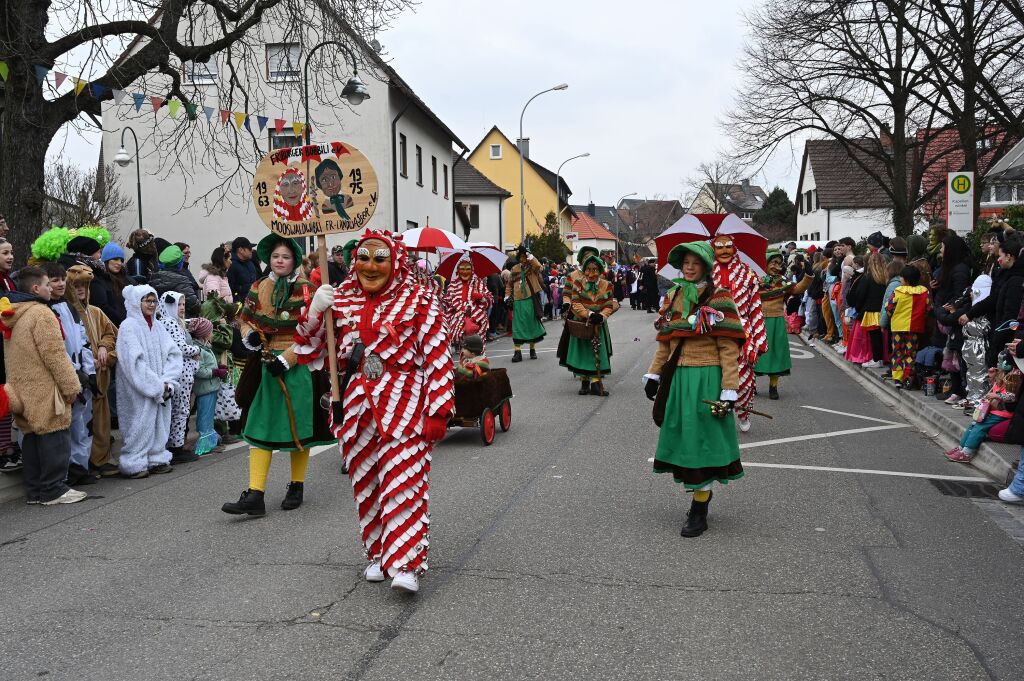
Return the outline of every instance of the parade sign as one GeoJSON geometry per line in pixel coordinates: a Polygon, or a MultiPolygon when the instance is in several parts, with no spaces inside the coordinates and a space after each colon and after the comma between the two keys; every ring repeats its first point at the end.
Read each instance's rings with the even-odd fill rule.
{"type": "Polygon", "coordinates": [[[253,188],[253,197],[259,216],[272,231],[285,237],[299,237],[360,231],[366,227],[376,208],[379,198],[377,175],[366,156],[349,143],[331,142],[275,150],[264,156],[256,170],[253,188]]]}
{"type": "Polygon", "coordinates": [[[948,228],[960,235],[966,235],[974,229],[974,172],[969,172],[947,173],[946,198],[946,220],[948,228]]]}

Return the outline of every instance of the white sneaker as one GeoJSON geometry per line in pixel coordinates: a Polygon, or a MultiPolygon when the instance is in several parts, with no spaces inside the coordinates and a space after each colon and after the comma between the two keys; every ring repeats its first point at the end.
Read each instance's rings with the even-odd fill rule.
{"type": "Polygon", "coordinates": [[[884,366],[883,362],[879,360],[872,361],[868,361],[861,364],[861,368],[870,368],[868,369],[880,368],[884,366]]]}
{"type": "Polygon", "coordinates": [[[1011,492],[1009,488],[999,490],[998,495],[999,499],[1008,503],[1024,503],[1024,497],[1019,496],[1011,492]]]}
{"type": "Polygon", "coordinates": [[[381,569],[379,560],[375,560],[366,567],[363,572],[364,578],[369,582],[385,582],[386,576],[381,569]]]}
{"type": "Polygon", "coordinates": [[[61,504],[70,504],[79,502],[88,497],[87,493],[72,489],[69,488],[63,495],[55,499],[41,503],[45,506],[49,506],[61,504]]]}
{"type": "Polygon", "coordinates": [[[744,433],[749,431],[751,427],[750,423],[749,418],[738,417],[737,422],[739,426],[739,430],[744,433]]]}
{"type": "Polygon", "coordinates": [[[391,589],[408,593],[414,593],[418,592],[418,579],[415,573],[406,571],[398,573],[392,580],[391,589]]]}
{"type": "Polygon", "coordinates": [[[944,402],[945,404],[950,405],[954,405],[964,399],[964,397],[956,394],[951,394],[944,402]]]}
{"type": "Polygon", "coordinates": [[[847,349],[846,346],[842,346],[838,345],[834,347],[837,353],[842,355],[846,353],[847,349]]]}

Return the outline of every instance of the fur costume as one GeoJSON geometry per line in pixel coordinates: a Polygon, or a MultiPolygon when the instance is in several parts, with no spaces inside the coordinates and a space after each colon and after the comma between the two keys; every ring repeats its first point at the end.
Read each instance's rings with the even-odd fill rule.
{"type": "MultiPolygon", "coordinates": [[[[425,572],[429,544],[427,503],[428,477],[433,442],[427,438],[428,427],[448,419],[453,409],[453,367],[440,306],[432,290],[416,283],[408,268],[405,246],[388,232],[367,231],[360,243],[369,238],[381,240],[390,247],[392,262],[391,279],[379,293],[366,294],[355,272],[335,290],[332,306],[340,371],[344,371],[357,340],[365,345],[363,366],[353,376],[343,395],[344,415],[342,423],[331,423],[348,465],[360,519],[363,543],[368,559],[379,560],[384,573],[393,576],[402,571],[425,572]]],[[[312,327],[304,334],[302,324],[297,335],[299,361],[318,367],[324,362],[323,315],[310,320],[312,327]]]]}
{"type": "Polygon", "coordinates": [[[768,351],[767,339],[760,295],[760,285],[754,272],[737,255],[728,265],[724,266],[716,261],[712,271],[714,286],[729,290],[737,308],[747,337],[739,356],[739,377],[740,383],[736,411],[740,418],[745,418],[750,414],[742,407],[750,407],[756,392],[756,383],[754,369],[758,357],[768,351]]]}
{"type": "Polygon", "coordinates": [[[193,342],[178,315],[178,307],[183,295],[169,290],[159,297],[158,314],[159,321],[164,327],[181,352],[182,360],[182,367],[180,375],[176,380],[178,386],[172,398],[172,414],[168,446],[173,449],[184,447],[188,422],[191,409],[191,396],[199,361],[200,350],[193,342]]]}
{"type": "Polygon", "coordinates": [[[487,335],[489,310],[494,298],[483,281],[473,273],[467,283],[458,274],[458,264],[456,271],[445,292],[443,299],[443,306],[450,343],[460,347],[466,332],[466,325],[469,320],[479,328],[470,330],[468,334],[475,334],[485,339],[487,335]]]}
{"type": "Polygon", "coordinates": [[[162,324],[154,318],[146,319],[140,307],[141,299],[149,294],[156,295],[155,289],[147,285],[126,287],[123,291],[127,316],[118,331],[117,348],[119,367],[116,375],[118,419],[124,442],[118,464],[123,474],[134,474],[171,461],[171,454],[166,448],[170,430],[172,401],[163,399],[164,385],[169,385],[176,394],[182,369],[182,352],[162,324]]]}

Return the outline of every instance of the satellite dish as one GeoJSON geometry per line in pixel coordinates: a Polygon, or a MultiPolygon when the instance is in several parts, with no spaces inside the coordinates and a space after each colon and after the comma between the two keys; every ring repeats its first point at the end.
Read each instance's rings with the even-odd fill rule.
{"type": "Polygon", "coordinates": [[[380,42],[375,38],[370,41],[371,48],[377,53],[380,53],[382,50],[382,46],[380,42]]]}

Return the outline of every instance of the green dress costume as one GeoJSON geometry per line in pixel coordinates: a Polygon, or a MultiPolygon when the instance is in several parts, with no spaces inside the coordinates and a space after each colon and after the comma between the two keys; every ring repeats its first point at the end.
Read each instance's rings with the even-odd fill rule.
{"type": "Polygon", "coordinates": [[[525,264],[517,263],[512,269],[506,288],[506,298],[513,298],[513,341],[514,345],[532,344],[543,340],[546,334],[544,326],[537,313],[534,297],[541,289],[540,274],[541,265],[537,259],[530,254],[525,264]]]}
{"type": "MultiPolygon", "coordinates": [[[[791,295],[802,295],[813,281],[813,276],[807,274],[799,283],[787,281],[783,276],[768,274],[760,280],[760,293],[768,347],[768,351],[760,356],[754,368],[756,375],[782,376],[789,375],[792,367],[792,362],[785,319],[785,300],[791,295]]],[[[781,258],[781,254],[769,251],[769,259],[781,258]]]]}
{"type": "MultiPolygon", "coordinates": [[[[599,343],[600,373],[603,377],[611,372],[610,357],[613,353],[611,339],[607,326],[607,319],[619,309],[619,304],[614,295],[613,285],[604,277],[600,277],[597,281],[592,283],[582,278],[572,290],[570,302],[570,318],[574,321],[586,322],[592,312],[599,312],[606,321],[599,326],[599,343]]],[[[566,357],[559,362],[561,366],[566,367],[578,378],[588,378],[597,376],[594,348],[590,340],[569,335],[567,340],[566,357]]],[[[584,266],[589,262],[596,262],[603,272],[605,265],[595,256],[587,256],[584,266]]]]}

